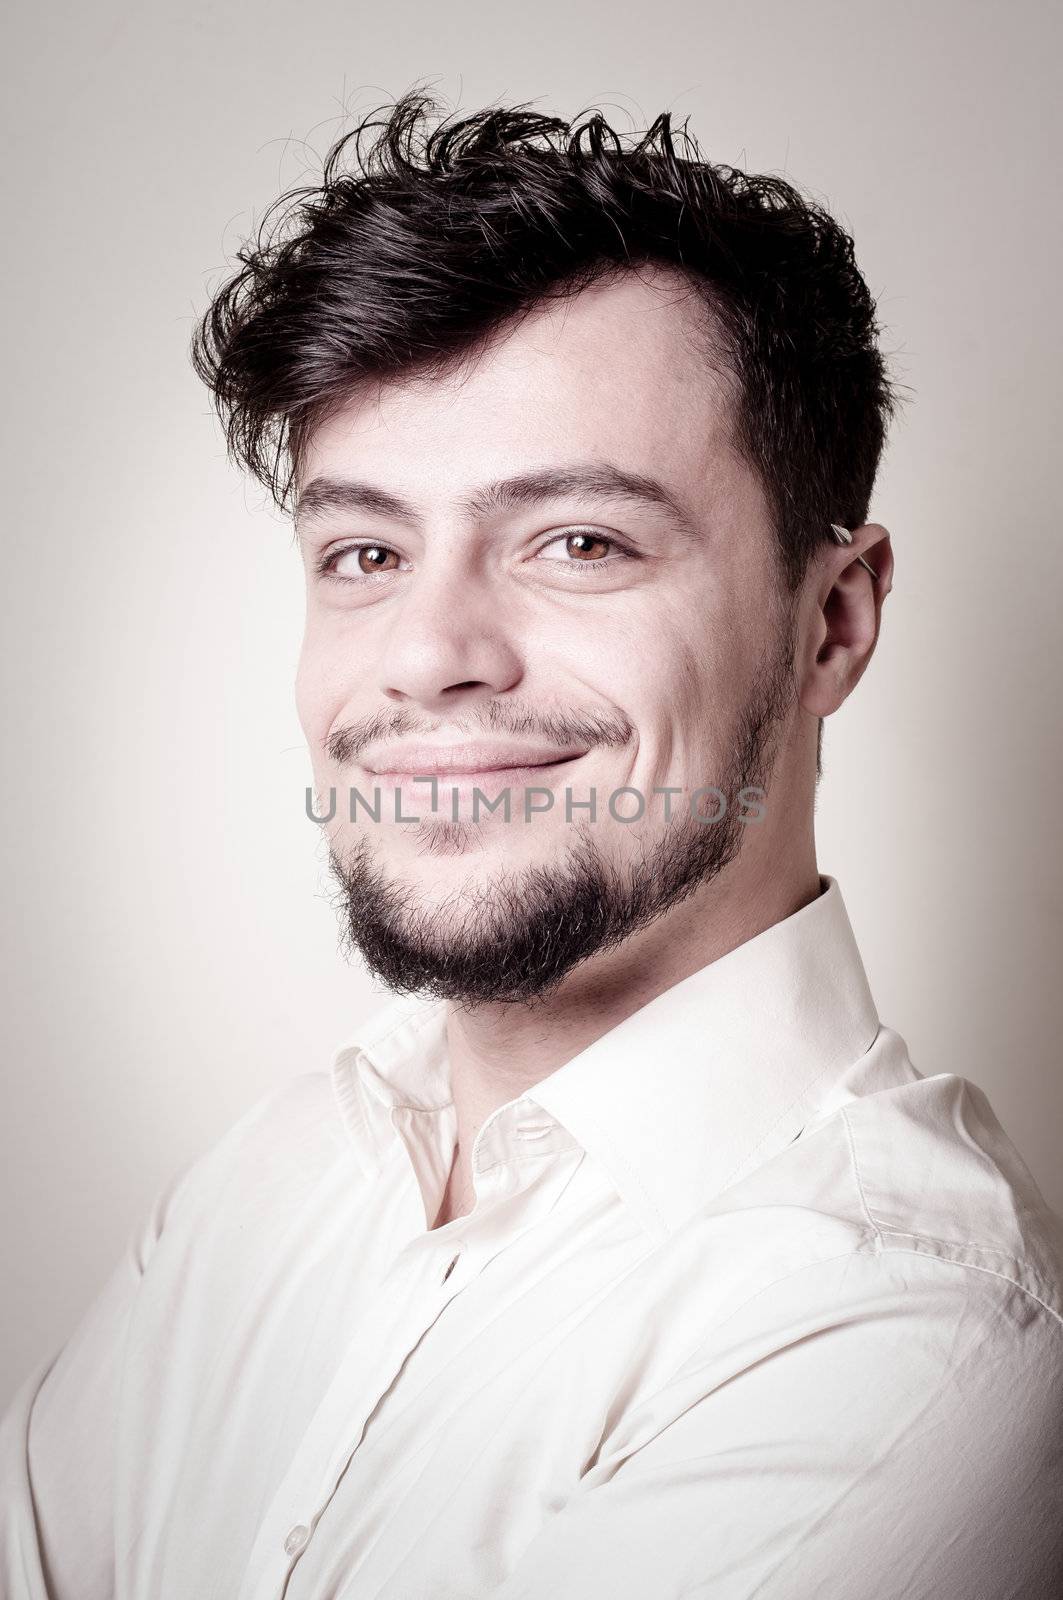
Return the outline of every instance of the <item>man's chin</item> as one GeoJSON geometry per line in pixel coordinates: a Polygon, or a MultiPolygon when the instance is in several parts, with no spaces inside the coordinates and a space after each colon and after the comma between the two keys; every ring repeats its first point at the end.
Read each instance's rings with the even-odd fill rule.
{"type": "Polygon", "coordinates": [[[378,859],[387,859],[395,862],[461,856],[471,864],[478,859],[501,854],[505,848],[504,829],[477,822],[439,818],[425,818],[416,827],[391,836],[378,851],[378,859]]]}
{"type": "Polygon", "coordinates": [[[464,880],[474,881],[489,873],[548,864],[567,844],[557,831],[543,827],[517,828],[503,824],[426,818],[410,829],[374,830],[340,844],[339,852],[346,861],[378,871],[407,888],[429,892],[435,883],[446,884],[451,891],[464,880]]]}
{"type": "Polygon", "coordinates": [[[447,821],[421,825],[415,838],[387,839],[360,837],[338,851],[334,843],[331,858],[334,875],[345,887],[349,899],[403,924],[431,927],[434,934],[449,941],[464,934],[475,919],[482,923],[484,913],[516,877],[537,869],[546,874],[559,867],[562,851],[526,840],[515,842],[502,837],[503,830],[485,830],[477,826],[447,821]]]}
{"type": "Polygon", "coordinates": [[[441,856],[421,854],[403,861],[389,860],[389,851],[362,836],[340,858],[333,843],[332,865],[338,884],[344,949],[360,956],[377,979],[397,991],[419,991],[467,1004],[536,999],[551,991],[575,964],[594,952],[610,924],[625,915],[609,872],[589,839],[520,861],[505,853],[468,850],[441,856]]]}
{"type": "Polygon", "coordinates": [[[346,950],[359,953],[374,976],[396,991],[416,991],[471,1006],[504,1002],[539,1002],[548,997],[577,965],[633,936],[727,864],[740,847],[740,828],[733,824],[729,831],[699,830],[667,836],[634,865],[621,872],[599,853],[593,834],[578,832],[569,850],[525,863],[483,861],[481,872],[459,859],[457,871],[446,872],[444,862],[425,858],[405,869],[380,864],[362,844],[339,871],[346,950]]]}

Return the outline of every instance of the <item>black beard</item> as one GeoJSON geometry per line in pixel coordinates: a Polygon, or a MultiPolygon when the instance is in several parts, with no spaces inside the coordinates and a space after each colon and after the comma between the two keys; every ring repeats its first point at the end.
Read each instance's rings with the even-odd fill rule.
{"type": "MultiPolygon", "coordinates": [[[[602,855],[585,820],[574,828],[574,842],[561,861],[502,874],[466,897],[469,913],[456,933],[440,908],[428,911],[413,905],[414,891],[391,883],[373,862],[365,838],[358,841],[345,864],[330,850],[330,867],[338,883],[337,908],[343,915],[342,949],[348,954],[358,950],[372,973],[396,993],[420,993],[469,1008],[485,1004],[537,1002],[549,995],[581,961],[617,946],[717,876],[740,853],[745,827],[736,800],[743,787],[767,788],[775,756],[775,735],[797,692],[793,674],[793,609],[775,663],[759,677],[757,689],[740,715],[727,775],[719,785],[728,805],[717,822],[698,822],[687,813],[668,822],[664,835],[646,847],[640,860],[620,871],[602,855]]],[[[438,822],[432,843],[453,851],[463,847],[464,826],[438,822]]]]}

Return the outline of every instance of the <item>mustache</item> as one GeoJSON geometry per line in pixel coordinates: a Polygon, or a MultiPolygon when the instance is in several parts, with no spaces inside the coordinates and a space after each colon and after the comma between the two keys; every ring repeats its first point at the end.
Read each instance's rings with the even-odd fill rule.
{"type": "Polygon", "coordinates": [[[334,729],[322,743],[327,758],[341,767],[353,762],[366,747],[378,741],[407,738],[428,739],[441,734],[471,737],[505,734],[525,738],[535,738],[556,746],[573,745],[622,747],[633,738],[634,726],[622,711],[614,710],[581,714],[543,713],[490,701],[474,722],[468,718],[455,718],[429,727],[415,711],[399,709],[393,712],[377,712],[334,729]]]}

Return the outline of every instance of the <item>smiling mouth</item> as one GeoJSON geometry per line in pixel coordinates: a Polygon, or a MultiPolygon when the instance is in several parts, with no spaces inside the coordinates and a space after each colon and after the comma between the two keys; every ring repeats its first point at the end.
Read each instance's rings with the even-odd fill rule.
{"type": "Polygon", "coordinates": [[[441,779],[452,777],[461,779],[501,772],[541,771],[570,764],[582,758],[579,754],[568,757],[540,763],[493,764],[489,766],[478,768],[470,768],[434,769],[427,763],[422,771],[415,774],[407,772],[392,772],[385,769],[370,773],[374,776],[387,777],[432,776],[441,779]]]}
{"type": "Polygon", "coordinates": [[[403,809],[428,814],[442,812],[445,816],[459,800],[470,801],[478,792],[486,800],[495,801],[508,790],[521,791],[539,787],[553,789],[564,772],[582,759],[581,754],[544,763],[518,766],[498,766],[460,771],[433,771],[430,767],[421,773],[372,771],[367,774],[371,788],[400,798],[403,809]]]}
{"type": "Polygon", "coordinates": [[[443,786],[469,786],[484,780],[495,784],[502,780],[518,783],[538,777],[550,776],[582,759],[579,754],[554,761],[529,765],[497,766],[475,769],[434,770],[428,766],[420,773],[380,771],[369,771],[368,775],[373,782],[404,787],[416,783],[424,784],[432,780],[443,786]]]}

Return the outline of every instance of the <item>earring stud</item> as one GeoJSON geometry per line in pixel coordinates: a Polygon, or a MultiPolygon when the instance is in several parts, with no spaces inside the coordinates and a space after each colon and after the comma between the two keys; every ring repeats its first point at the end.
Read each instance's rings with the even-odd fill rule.
{"type": "MultiPolygon", "coordinates": [[[[852,543],[852,535],[850,531],[840,525],[830,524],[831,530],[837,543],[841,545],[848,545],[852,543]]],[[[858,556],[857,560],[877,582],[878,575],[863,556],[858,556]]]]}

